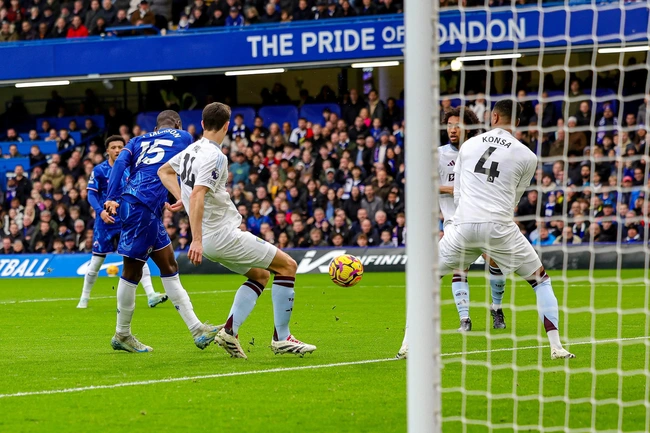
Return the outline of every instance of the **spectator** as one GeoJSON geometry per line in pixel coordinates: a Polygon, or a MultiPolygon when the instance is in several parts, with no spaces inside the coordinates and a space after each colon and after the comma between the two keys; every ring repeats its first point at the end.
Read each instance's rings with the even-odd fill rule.
{"type": "Polygon", "coordinates": [[[380,232],[380,242],[378,246],[381,247],[393,247],[395,246],[394,242],[392,238],[392,232],[389,230],[385,230],[380,232]]]}
{"type": "Polygon", "coordinates": [[[358,7],[357,12],[357,14],[361,16],[365,16],[376,15],[377,13],[377,9],[375,5],[373,4],[372,0],[362,0],[362,5],[358,7]]]}
{"type": "Polygon", "coordinates": [[[56,21],[51,33],[50,37],[53,38],[64,38],[68,37],[68,26],[64,18],[58,18],[56,21]]]}
{"type": "Polygon", "coordinates": [[[7,236],[2,239],[2,248],[0,248],[0,255],[6,255],[13,254],[14,252],[11,239],[7,236]]]}
{"type": "Polygon", "coordinates": [[[602,116],[598,123],[597,143],[602,144],[603,139],[607,133],[611,134],[614,130],[614,127],[618,125],[618,121],[614,114],[610,104],[604,104],[604,111],[602,116]]]}
{"type": "MultiPolygon", "coordinates": [[[[374,219],[375,213],[379,210],[383,209],[383,200],[379,197],[375,196],[374,186],[368,184],[365,188],[364,193],[365,197],[363,199],[361,203],[361,207],[366,210],[369,219],[374,219]]],[[[369,238],[369,242],[372,243],[369,238]]]]}
{"type": "MultiPolygon", "coordinates": [[[[398,7],[394,5],[393,0],[384,0],[382,5],[380,6],[378,10],[378,14],[396,14],[401,12],[398,7]]],[[[480,120],[483,117],[479,117],[480,120]]]]}
{"type": "Polygon", "coordinates": [[[82,23],[80,17],[76,16],[72,18],[72,26],[68,29],[67,34],[67,38],[76,38],[87,37],[89,34],[88,29],[82,23]]]}
{"type": "Polygon", "coordinates": [[[130,20],[127,17],[127,11],[123,9],[118,9],[116,13],[116,17],[114,22],[110,25],[113,27],[119,27],[130,26],[131,24],[130,20]]]}
{"type": "Polygon", "coordinates": [[[17,41],[18,37],[17,33],[13,31],[10,21],[3,21],[0,30],[0,42],[8,42],[17,41]]]}
{"type": "MultiPolygon", "coordinates": [[[[371,120],[376,118],[380,120],[384,118],[384,104],[379,98],[377,91],[373,89],[368,94],[368,103],[366,107],[368,109],[371,120]]],[[[364,2],[370,2],[370,0],[364,0],[364,2]]]]}
{"type": "Polygon", "coordinates": [[[106,26],[112,26],[115,22],[117,18],[117,9],[113,4],[111,0],[102,0],[102,7],[100,15],[104,19],[106,26]]]}
{"type": "Polygon", "coordinates": [[[99,0],[91,0],[90,5],[90,9],[86,13],[84,23],[86,27],[90,32],[95,27],[97,19],[102,15],[102,11],[99,0]]]}
{"type": "Polygon", "coordinates": [[[141,0],[138,9],[134,11],[131,17],[131,24],[136,26],[145,25],[155,25],[155,16],[149,8],[149,2],[146,0],[141,0]]]}
{"type": "Polygon", "coordinates": [[[22,254],[26,253],[23,241],[20,239],[16,239],[13,243],[12,247],[13,249],[13,254],[22,254]]]}
{"type": "Polygon", "coordinates": [[[367,241],[367,246],[377,246],[380,242],[379,236],[377,231],[374,227],[370,219],[365,219],[360,223],[361,231],[355,238],[353,243],[358,244],[358,238],[361,236],[365,237],[367,241]]]}
{"type": "Polygon", "coordinates": [[[229,11],[229,15],[225,20],[225,25],[228,26],[243,26],[244,24],[244,19],[240,12],[239,8],[235,6],[232,6],[229,11]]]}
{"type": "Polygon", "coordinates": [[[574,235],[571,227],[567,226],[562,229],[562,235],[557,237],[553,243],[555,245],[564,245],[562,244],[571,245],[578,245],[582,243],[582,241],[579,237],[574,235]]]}
{"type": "Polygon", "coordinates": [[[293,15],[293,20],[296,21],[308,20],[313,18],[311,10],[309,8],[307,0],[299,0],[298,7],[294,10],[293,15]]]}
{"type": "Polygon", "coordinates": [[[220,27],[225,26],[226,22],[226,18],[223,13],[224,12],[220,9],[216,8],[212,13],[212,14],[208,23],[208,26],[216,27],[220,27]]]}
{"type": "Polygon", "coordinates": [[[280,15],[276,9],[274,2],[268,2],[265,7],[265,13],[260,16],[259,22],[263,24],[275,23],[280,22],[280,15]]]}
{"type": "Polygon", "coordinates": [[[16,143],[19,142],[23,142],[23,139],[19,136],[14,128],[9,128],[7,131],[5,139],[2,141],[8,142],[12,142],[16,143]]]}

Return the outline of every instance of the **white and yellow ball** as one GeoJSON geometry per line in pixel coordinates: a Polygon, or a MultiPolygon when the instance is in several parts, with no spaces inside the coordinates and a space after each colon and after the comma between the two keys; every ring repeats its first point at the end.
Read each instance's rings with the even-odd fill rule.
{"type": "Polygon", "coordinates": [[[330,279],[336,284],[343,287],[352,287],[361,281],[364,270],[361,261],[355,256],[346,254],[334,258],[330,264],[329,269],[330,279]]]}

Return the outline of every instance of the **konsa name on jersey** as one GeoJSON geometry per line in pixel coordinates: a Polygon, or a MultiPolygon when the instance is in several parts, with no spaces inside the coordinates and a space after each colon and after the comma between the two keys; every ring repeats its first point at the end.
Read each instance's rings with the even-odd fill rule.
{"type": "Polygon", "coordinates": [[[482,137],[483,143],[491,143],[503,146],[508,148],[513,144],[503,138],[490,135],[483,134],[482,137]]]}

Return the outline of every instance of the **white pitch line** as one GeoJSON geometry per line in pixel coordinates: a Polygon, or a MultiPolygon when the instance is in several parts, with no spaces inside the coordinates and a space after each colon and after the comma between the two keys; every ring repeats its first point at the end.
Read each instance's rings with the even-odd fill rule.
{"type": "MultiPolygon", "coordinates": [[[[0,305],[5,305],[25,303],[55,302],[66,301],[79,301],[79,296],[74,298],[44,298],[38,299],[16,300],[0,301],[0,305]]],[[[231,290],[201,291],[188,292],[189,296],[195,295],[206,294],[233,293],[238,290],[231,290]]],[[[375,288],[403,288],[403,285],[382,285],[380,286],[365,286],[359,287],[368,289],[375,288]]],[[[101,296],[91,297],[90,300],[103,299],[115,299],[115,294],[110,296],[101,296]]],[[[299,286],[298,289],[302,288],[307,289],[322,288],[322,286],[315,286],[299,286]]],[[[146,296],[146,294],[138,294],[135,296],[146,296]]]]}
{"type": "MultiPolygon", "coordinates": [[[[36,391],[21,392],[10,394],[0,394],[0,399],[5,398],[72,393],[96,390],[108,389],[165,383],[169,383],[191,381],[205,379],[211,379],[272,373],[279,373],[295,371],[319,369],[378,363],[396,361],[396,358],[385,358],[383,359],[376,359],[326,364],[281,368],[268,369],[204,375],[179,377],[175,378],[157,379],[142,381],[127,382],[105,385],[94,385],[82,387],[36,391]]],[[[444,357],[478,354],[492,352],[539,349],[549,347],[546,345],[540,345],[538,346],[531,346],[462,352],[447,353],[440,355],[444,357]]],[[[603,344],[634,340],[650,339],[650,336],[636,337],[588,341],[579,341],[572,344],[573,345],[603,344]]]]}
{"type": "MultiPolygon", "coordinates": [[[[53,302],[66,301],[79,301],[79,296],[74,298],[48,298],[36,299],[22,300],[0,301],[0,305],[27,303],[53,302]]],[[[207,294],[228,293],[232,293],[237,291],[235,290],[218,290],[216,291],[202,291],[188,292],[189,295],[207,294]]],[[[102,299],[114,299],[117,297],[114,295],[110,296],[98,296],[90,298],[91,300],[102,299]]],[[[135,294],[141,297],[147,296],[146,294],[135,294]]]]}
{"type": "Polygon", "coordinates": [[[135,386],[189,381],[250,375],[306,370],[358,365],[394,361],[397,359],[391,358],[386,359],[378,359],[315,365],[284,368],[279,368],[247,371],[194,376],[151,380],[132,382],[127,382],[109,385],[102,385],[73,388],[38,391],[26,392],[22,392],[11,394],[0,394],[0,398],[6,398],[27,396],[72,393],[93,390],[110,389],[135,386]]]}

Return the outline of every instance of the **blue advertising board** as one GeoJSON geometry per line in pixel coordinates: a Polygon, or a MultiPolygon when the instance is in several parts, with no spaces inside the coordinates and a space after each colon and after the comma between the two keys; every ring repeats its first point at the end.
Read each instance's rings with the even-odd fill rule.
{"type": "MultiPolygon", "coordinates": [[[[316,65],[326,62],[343,62],[357,60],[403,58],[405,31],[402,15],[385,15],[365,18],[312,21],[278,25],[261,25],[182,32],[159,36],[121,38],[113,37],[6,43],[0,45],[0,57],[11,61],[0,62],[0,81],[20,80],[51,77],[100,76],[115,74],[129,74],[209,69],[222,70],[237,68],[309,64],[316,65]]],[[[441,54],[448,54],[556,47],[611,43],[648,41],[649,2],[629,3],[618,2],[613,4],[560,7],[545,7],[497,8],[462,12],[455,10],[441,12],[438,30],[441,54]]]]}
{"type": "MultiPolygon", "coordinates": [[[[91,254],[26,254],[24,255],[0,255],[0,279],[11,278],[28,278],[81,277],[85,275],[92,256],[91,254]]],[[[99,274],[101,276],[107,276],[106,270],[109,266],[114,265],[118,266],[121,274],[122,264],[122,256],[115,254],[108,254],[99,274]]],[[[150,261],[150,268],[152,276],[160,276],[159,269],[150,261]]]]}

